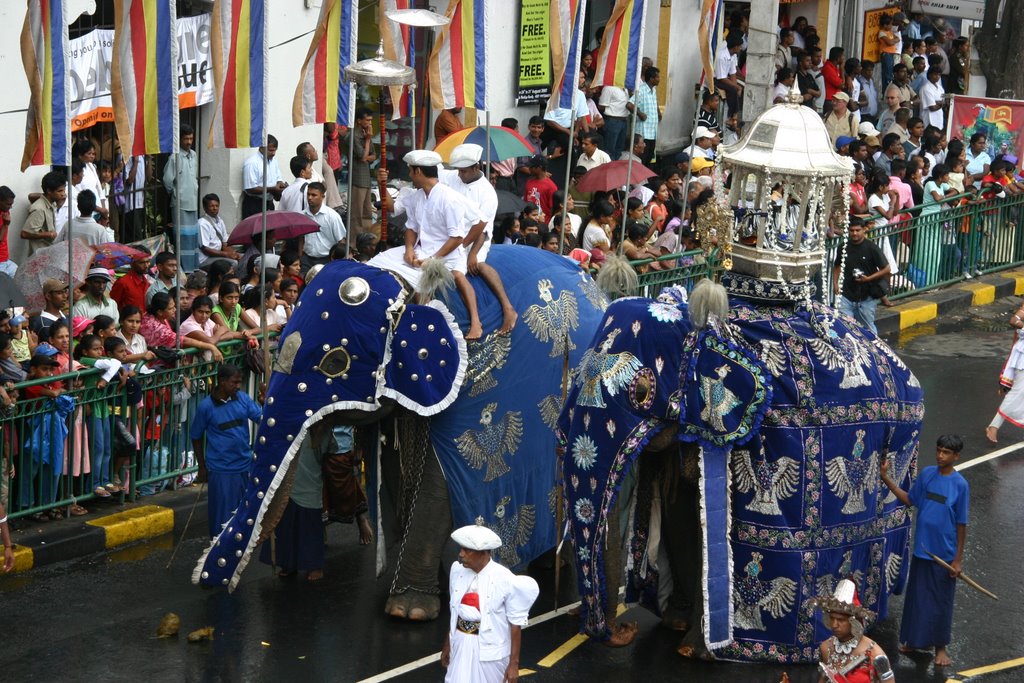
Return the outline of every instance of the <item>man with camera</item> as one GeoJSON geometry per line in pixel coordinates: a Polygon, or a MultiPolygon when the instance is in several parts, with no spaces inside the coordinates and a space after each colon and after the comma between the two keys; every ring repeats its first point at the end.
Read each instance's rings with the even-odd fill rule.
{"type": "Polygon", "coordinates": [[[887,279],[891,273],[888,261],[880,248],[865,237],[865,227],[863,219],[853,216],[849,220],[848,238],[844,249],[837,254],[833,270],[833,289],[838,297],[837,306],[842,313],[855,319],[877,335],[875,319],[878,302],[885,295],[887,279]]]}

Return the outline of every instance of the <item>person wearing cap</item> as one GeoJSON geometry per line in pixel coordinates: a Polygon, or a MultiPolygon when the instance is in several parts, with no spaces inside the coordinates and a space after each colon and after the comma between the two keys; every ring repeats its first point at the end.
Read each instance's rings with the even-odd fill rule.
{"type": "Polygon", "coordinates": [[[85,281],[84,289],[85,295],[75,303],[71,310],[74,317],[80,316],[93,319],[99,315],[107,315],[116,322],[120,321],[117,303],[106,295],[107,287],[114,281],[107,268],[95,267],[88,271],[85,281]]]}
{"type": "Polygon", "coordinates": [[[146,295],[151,285],[151,279],[148,275],[151,257],[148,249],[138,248],[144,254],[130,263],[128,272],[117,279],[110,292],[110,298],[116,302],[119,310],[129,305],[135,306],[140,310],[144,310],[146,303],[146,295]]]}
{"type": "Polygon", "coordinates": [[[714,147],[717,136],[714,132],[703,126],[698,126],[693,133],[693,142],[689,150],[690,160],[695,160],[699,158],[709,159],[713,162],[715,158],[715,151],[714,147]]]}
{"type": "Polygon", "coordinates": [[[65,323],[70,323],[67,314],[69,295],[69,289],[67,284],[59,280],[51,278],[44,281],[42,289],[45,303],[42,311],[37,315],[33,315],[29,321],[29,329],[36,335],[39,342],[46,342],[49,337],[49,328],[54,322],[61,321],[65,323]]]}
{"type": "Polygon", "coordinates": [[[467,273],[483,278],[500,303],[503,313],[503,323],[498,333],[506,334],[514,328],[518,315],[509,300],[498,272],[485,262],[493,239],[494,223],[498,202],[496,191],[481,170],[482,147],[475,144],[462,144],[453,148],[448,165],[455,170],[439,170],[440,182],[453,189],[465,198],[469,210],[476,210],[477,216],[463,244],[467,251],[467,273]]]}
{"type": "Polygon", "coordinates": [[[887,655],[882,648],[871,639],[864,636],[864,630],[868,622],[875,617],[874,613],[863,607],[857,594],[856,584],[851,579],[840,579],[832,595],[819,596],[808,601],[809,606],[820,609],[833,635],[819,645],[819,657],[822,683],[841,681],[848,683],[896,683],[887,655]]]}
{"type": "Polygon", "coordinates": [[[691,163],[691,166],[694,176],[711,176],[715,164],[711,159],[704,157],[695,157],[691,163]]]}
{"type": "Polygon", "coordinates": [[[477,518],[477,523],[456,529],[450,536],[460,547],[458,559],[451,567],[449,579],[450,607],[450,622],[441,653],[441,665],[447,669],[445,683],[514,683],[518,680],[522,632],[528,621],[529,610],[539,594],[539,588],[535,580],[528,576],[518,576],[492,558],[491,553],[502,545],[501,537],[485,526],[483,518],[477,518]]]}
{"type": "Polygon", "coordinates": [[[851,96],[841,90],[832,95],[832,108],[824,120],[825,126],[834,144],[841,137],[857,138],[859,123],[853,112],[848,110],[848,104],[851,96]]]}

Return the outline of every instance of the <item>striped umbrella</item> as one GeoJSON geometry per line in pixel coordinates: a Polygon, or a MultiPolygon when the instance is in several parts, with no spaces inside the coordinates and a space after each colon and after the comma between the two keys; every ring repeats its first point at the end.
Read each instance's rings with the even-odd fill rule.
{"type": "Polygon", "coordinates": [[[477,144],[484,149],[482,160],[487,160],[488,129],[490,133],[490,161],[500,161],[512,158],[535,155],[535,151],[531,144],[517,132],[511,129],[499,126],[478,126],[459,130],[444,138],[434,149],[446,163],[449,159],[452,151],[459,144],[477,144]]]}

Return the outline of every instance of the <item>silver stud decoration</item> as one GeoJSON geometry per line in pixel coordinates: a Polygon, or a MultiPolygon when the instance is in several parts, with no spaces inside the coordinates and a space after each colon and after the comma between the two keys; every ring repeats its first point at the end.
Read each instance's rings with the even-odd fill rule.
{"type": "Polygon", "coordinates": [[[219,558],[217,561],[217,565],[220,567],[225,567],[226,565],[226,559],[224,558],[219,558]]]}
{"type": "Polygon", "coordinates": [[[348,378],[348,374],[346,373],[344,374],[342,374],[341,379],[343,380],[347,380],[348,378]]]}
{"type": "Polygon", "coordinates": [[[324,310],[321,314],[321,318],[326,321],[329,317],[329,312],[325,311],[324,310]]]}
{"type": "Polygon", "coordinates": [[[407,342],[406,340],[402,340],[399,345],[403,348],[407,347],[407,342]]]}
{"type": "Polygon", "coordinates": [[[354,306],[364,303],[369,297],[371,293],[370,287],[367,281],[360,277],[349,277],[339,286],[339,297],[343,303],[354,306]]]}
{"type": "Polygon", "coordinates": [[[439,363],[440,367],[446,367],[446,361],[442,359],[439,363]]]}
{"type": "Polygon", "coordinates": [[[413,323],[410,329],[414,332],[418,330],[418,328],[417,324],[413,323]]]}
{"type": "Polygon", "coordinates": [[[411,375],[411,380],[414,381],[418,381],[418,375],[414,373],[414,374],[411,375]]]}
{"type": "Polygon", "coordinates": [[[286,436],[286,440],[290,442],[293,441],[294,437],[294,436],[290,434],[286,436]]]}
{"type": "Polygon", "coordinates": [[[298,391],[301,393],[305,392],[308,388],[306,383],[299,383],[297,386],[298,391]]]}
{"type": "Polygon", "coordinates": [[[267,419],[267,424],[269,427],[273,427],[277,424],[275,418],[271,417],[267,419]]]}
{"type": "Polygon", "coordinates": [[[261,492],[257,492],[257,497],[258,499],[262,499],[264,498],[264,494],[261,490],[261,492]]]}
{"type": "Polygon", "coordinates": [[[426,381],[428,382],[432,381],[432,375],[429,374],[425,376],[426,381]]]}
{"type": "Polygon", "coordinates": [[[254,524],[254,520],[250,518],[246,522],[248,526],[253,526],[254,524]]]}
{"type": "Polygon", "coordinates": [[[261,444],[265,444],[266,442],[266,437],[264,436],[260,436],[259,439],[259,443],[261,444]]]}
{"type": "Polygon", "coordinates": [[[273,405],[275,400],[276,399],[272,396],[267,398],[267,404],[269,405],[273,405]]]}
{"type": "Polygon", "coordinates": [[[433,324],[429,324],[428,327],[428,331],[432,332],[435,330],[435,326],[433,324]]]}
{"type": "Polygon", "coordinates": [[[305,416],[307,417],[311,417],[313,415],[313,411],[311,409],[307,409],[305,412],[305,416]]]}
{"type": "Polygon", "coordinates": [[[425,348],[421,348],[418,352],[418,358],[421,360],[425,360],[428,358],[429,354],[428,350],[425,348]]]}
{"type": "Polygon", "coordinates": [[[237,558],[241,558],[243,554],[243,551],[241,550],[237,550],[235,551],[235,555],[237,558]]]}
{"type": "Polygon", "coordinates": [[[343,346],[347,346],[349,342],[350,341],[346,338],[342,338],[341,341],[341,345],[343,346]]]}
{"type": "Polygon", "coordinates": [[[269,467],[269,471],[272,472],[272,473],[277,471],[277,466],[275,465],[270,465],[269,467]]]}
{"type": "Polygon", "coordinates": [[[328,344],[324,344],[323,343],[322,348],[325,352],[330,350],[331,348],[332,347],[328,344]]]}
{"type": "Polygon", "coordinates": [[[203,571],[201,574],[201,578],[205,580],[209,578],[209,574],[207,571],[203,571]]]}
{"type": "Polygon", "coordinates": [[[339,398],[338,395],[334,394],[331,398],[332,402],[337,402],[339,398]]]}
{"type": "Polygon", "coordinates": [[[321,296],[323,292],[323,289],[321,288],[319,289],[317,289],[315,293],[316,295],[317,296],[321,296]]]}
{"type": "Polygon", "coordinates": [[[330,378],[329,378],[325,380],[326,385],[331,385],[333,382],[334,381],[330,378]]]}
{"type": "Polygon", "coordinates": [[[227,578],[223,578],[221,582],[225,586],[229,584],[229,579],[227,578]]]}
{"type": "Polygon", "coordinates": [[[241,542],[243,539],[243,534],[239,533],[236,533],[235,535],[235,539],[237,542],[241,542]]]}

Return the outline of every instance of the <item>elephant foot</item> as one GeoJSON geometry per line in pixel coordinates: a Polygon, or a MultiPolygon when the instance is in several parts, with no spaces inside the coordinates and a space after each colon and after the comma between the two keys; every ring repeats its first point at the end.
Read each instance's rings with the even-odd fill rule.
{"type": "Polygon", "coordinates": [[[712,653],[707,650],[703,643],[693,643],[686,639],[680,645],[676,650],[679,655],[690,659],[694,659],[702,661],[714,661],[715,659],[712,653]]]}
{"type": "Polygon", "coordinates": [[[690,624],[685,615],[688,611],[673,608],[669,608],[665,612],[661,620],[661,625],[670,630],[680,632],[686,632],[690,630],[690,624]]]}
{"type": "Polygon", "coordinates": [[[627,622],[619,624],[610,624],[612,635],[606,640],[602,643],[609,647],[624,647],[630,645],[635,639],[639,631],[638,622],[627,622]]]}
{"type": "Polygon", "coordinates": [[[430,621],[435,619],[439,616],[440,606],[440,600],[438,595],[409,590],[403,593],[390,595],[385,606],[385,613],[392,617],[414,621],[430,621]]]}

